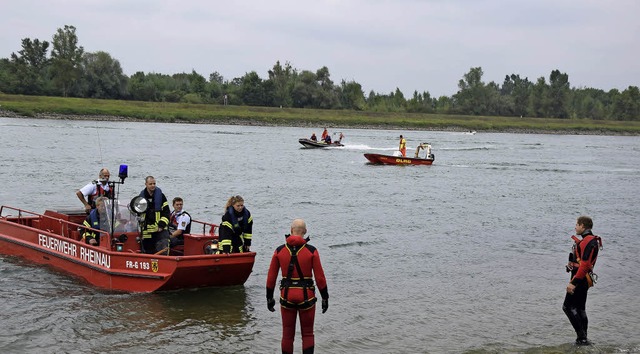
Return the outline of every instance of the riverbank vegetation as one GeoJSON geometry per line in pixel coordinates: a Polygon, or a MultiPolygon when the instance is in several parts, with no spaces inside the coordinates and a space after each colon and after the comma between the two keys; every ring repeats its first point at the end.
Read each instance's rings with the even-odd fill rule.
{"type": "Polygon", "coordinates": [[[223,124],[268,125],[324,127],[347,127],[432,130],[459,130],[564,133],[624,135],[640,135],[640,122],[580,119],[530,118],[475,116],[396,112],[368,112],[349,110],[338,110],[260,107],[206,104],[131,101],[123,100],[91,99],[0,94],[0,115],[63,119],[108,120],[150,121],[155,122],[223,124]]]}
{"type": "Polygon", "coordinates": [[[85,52],[81,46],[74,26],[65,26],[54,33],[52,42],[28,38],[22,39],[22,49],[0,60],[0,91],[3,95],[4,109],[31,116],[46,113],[77,115],[104,115],[148,120],[223,123],[231,120],[252,121],[257,124],[328,124],[362,126],[385,126],[436,129],[450,128],[476,130],[530,129],[550,131],[582,130],[590,132],[637,133],[637,125],[640,121],[640,91],[637,86],[630,86],[621,92],[616,89],[572,88],[567,74],[553,69],[548,78],[542,77],[532,81],[517,74],[507,74],[502,84],[482,81],[482,67],[471,68],[458,82],[458,91],[451,96],[432,97],[428,91],[414,92],[407,96],[397,88],[390,93],[363,92],[361,85],[355,81],[333,82],[327,67],[312,71],[293,68],[290,63],[277,61],[264,80],[254,71],[247,72],[244,76],[228,80],[215,70],[206,78],[197,72],[168,74],[138,72],[129,77],[123,74],[119,61],[105,51],[85,52]]]}

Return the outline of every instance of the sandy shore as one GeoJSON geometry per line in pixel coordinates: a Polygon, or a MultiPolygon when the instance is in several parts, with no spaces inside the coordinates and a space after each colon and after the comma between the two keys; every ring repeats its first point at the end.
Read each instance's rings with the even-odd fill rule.
{"type": "MultiPolygon", "coordinates": [[[[0,117],[11,118],[26,118],[64,120],[112,121],[133,122],[162,122],[170,124],[199,124],[222,125],[266,126],[287,126],[317,128],[318,125],[310,123],[289,124],[285,125],[251,119],[230,119],[221,124],[219,121],[197,120],[167,122],[150,119],[143,119],[121,116],[99,115],[77,115],[50,113],[40,113],[33,117],[23,116],[12,111],[8,111],[0,109],[0,117]]],[[[560,130],[530,129],[509,129],[493,130],[478,129],[477,132],[494,133],[539,134],[576,135],[598,135],[621,136],[635,136],[640,134],[635,134],[628,132],[617,132],[605,130],[589,130],[585,131],[576,129],[560,130]]],[[[453,126],[449,127],[427,128],[416,128],[391,125],[369,125],[365,124],[359,125],[332,124],[331,128],[335,130],[336,128],[357,129],[395,130],[414,131],[437,131],[468,132],[468,129],[453,126]]]]}

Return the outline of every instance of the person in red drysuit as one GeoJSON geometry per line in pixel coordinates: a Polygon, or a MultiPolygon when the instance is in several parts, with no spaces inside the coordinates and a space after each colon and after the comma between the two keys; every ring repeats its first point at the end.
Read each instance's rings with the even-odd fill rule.
{"type": "Polygon", "coordinates": [[[310,354],[314,352],[314,334],[315,304],[317,300],[315,296],[314,277],[322,299],[322,313],[327,312],[329,297],[326,280],[317,249],[308,243],[308,239],[303,238],[307,231],[305,222],[301,219],[294,219],[291,225],[291,234],[286,236],[286,243],[278,247],[273,254],[268,273],[266,287],[267,306],[271,313],[275,311],[274,291],[279,270],[283,276],[280,285],[280,300],[283,331],[281,343],[282,353],[293,353],[293,347],[297,317],[299,316],[302,339],[303,354],[310,354]]]}

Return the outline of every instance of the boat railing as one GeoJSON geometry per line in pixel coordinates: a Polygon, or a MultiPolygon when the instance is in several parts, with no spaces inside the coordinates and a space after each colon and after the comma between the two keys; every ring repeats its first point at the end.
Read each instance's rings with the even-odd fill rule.
{"type": "Polygon", "coordinates": [[[191,232],[192,234],[197,233],[200,229],[202,235],[215,235],[217,230],[218,230],[219,225],[193,219],[191,221],[192,225],[191,226],[191,232]]]}
{"type": "Polygon", "coordinates": [[[40,214],[26,210],[8,206],[0,206],[0,217],[8,221],[46,231],[64,237],[80,241],[82,231],[88,229],[100,235],[101,240],[104,236],[108,236],[108,232],[87,227],[76,222],[65,220],[61,218],[40,214]],[[18,213],[14,216],[12,213],[18,213]]]}

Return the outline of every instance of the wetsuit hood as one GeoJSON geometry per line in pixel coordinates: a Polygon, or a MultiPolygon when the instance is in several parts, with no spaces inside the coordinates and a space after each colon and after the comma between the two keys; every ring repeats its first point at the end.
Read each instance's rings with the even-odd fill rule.
{"type": "Polygon", "coordinates": [[[306,244],[307,241],[301,236],[293,235],[291,235],[286,238],[286,243],[291,246],[301,246],[305,244],[306,244]]]}

